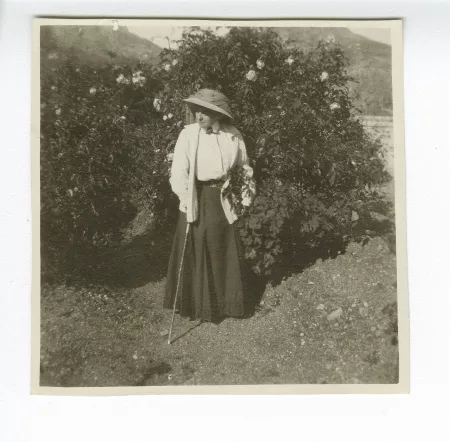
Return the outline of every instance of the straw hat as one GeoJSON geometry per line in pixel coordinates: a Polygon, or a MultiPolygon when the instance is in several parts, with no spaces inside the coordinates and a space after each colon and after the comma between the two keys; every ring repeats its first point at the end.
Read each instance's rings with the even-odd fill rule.
{"type": "Polygon", "coordinates": [[[218,91],[210,89],[201,89],[193,95],[184,100],[185,102],[197,105],[214,111],[226,116],[231,119],[233,119],[230,108],[229,103],[229,99],[225,95],[218,91]]]}

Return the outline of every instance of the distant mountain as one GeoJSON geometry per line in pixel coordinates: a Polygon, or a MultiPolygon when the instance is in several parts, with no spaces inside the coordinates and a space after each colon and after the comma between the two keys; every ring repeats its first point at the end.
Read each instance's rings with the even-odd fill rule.
{"type": "Polygon", "coordinates": [[[63,26],[41,26],[41,50],[47,52],[59,50],[75,59],[81,64],[88,64],[92,66],[98,66],[115,63],[119,64],[140,61],[147,64],[155,64],[159,59],[159,55],[162,49],[150,41],[133,34],[124,26],[115,31],[112,27],[102,26],[85,26],[65,25],[63,26]]]}
{"type": "Polygon", "coordinates": [[[374,41],[353,33],[347,28],[273,28],[287,44],[296,46],[306,50],[314,48],[320,40],[333,36],[338,44],[342,47],[349,62],[348,73],[358,82],[351,85],[352,94],[355,98],[354,103],[365,115],[392,115],[392,85],[391,46],[374,41]]]}
{"type": "MultiPolygon", "coordinates": [[[[391,56],[391,47],[374,41],[353,33],[348,28],[273,28],[288,45],[294,45],[306,50],[315,47],[320,39],[324,39],[332,35],[342,47],[349,61],[349,74],[358,82],[350,86],[356,107],[360,109],[364,115],[392,115],[391,56]]],[[[119,64],[140,61],[150,65],[158,62],[162,48],[149,40],[142,38],[131,32],[125,27],[121,27],[115,32],[111,26],[68,26],[41,26],[41,48],[43,55],[55,51],[59,51],[83,64],[88,64],[92,66],[99,66],[107,64],[119,64]]]]}

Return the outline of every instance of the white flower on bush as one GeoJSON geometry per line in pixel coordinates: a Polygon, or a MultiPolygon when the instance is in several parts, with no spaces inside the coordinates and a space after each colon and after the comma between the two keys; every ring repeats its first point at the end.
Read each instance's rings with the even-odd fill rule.
{"type": "Polygon", "coordinates": [[[51,90],[53,90],[53,91],[57,89],[57,87],[55,86],[51,86],[51,90]]]}
{"type": "Polygon", "coordinates": [[[172,62],[172,65],[175,66],[178,64],[178,60],[176,59],[175,58],[172,62]]]}
{"type": "Polygon", "coordinates": [[[166,157],[167,161],[170,162],[173,160],[173,155],[175,154],[171,153],[168,153],[166,157]]]}
{"type": "Polygon", "coordinates": [[[55,114],[58,115],[62,114],[61,113],[61,109],[59,108],[55,110],[55,114]]]}
{"type": "Polygon", "coordinates": [[[161,99],[157,98],[155,98],[153,102],[153,107],[154,107],[156,111],[160,111],[161,107],[161,99]]]}
{"type": "Polygon", "coordinates": [[[167,62],[164,66],[164,68],[167,72],[168,71],[171,69],[171,65],[168,63],[167,62]]]}
{"type": "Polygon", "coordinates": [[[166,116],[170,119],[174,116],[172,115],[174,114],[170,113],[166,116]]]}
{"type": "Polygon", "coordinates": [[[285,116],[286,112],[284,111],[283,110],[280,114],[281,116],[285,116]]]}
{"type": "Polygon", "coordinates": [[[322,81],[326,81],[329,77],[329,74],[325,71],[323,71],[320,76],[320,80],[322,81]]]}
{"type": "Polygon", "coordinates": [[[265,65],[264,61],[260,59],[259,58],[256,62],[257,68],[259,69],[263,69],[265,65]]]}
{"type": "Polygon", "coordinates": [[[163,118],[164,122],[165,121],[168,119],[167,115],[164,115],[163,118]]]}
{"type": "Polygon", "coordinates": [[[129,84],[130,82],[130,80],[126,78],[123,74],[120,74],[118,78],[116,79],[117,83],[122,84],[129,84]]]}
{"type": "Polygon", "coordinates": [[[253,168],[248,165],[244,165],[243,167],[245,174],[246,177],[249,178],[253,177],[253,168]]]}
{"type": "Polygon", "coordinates": [[[146,79],[143,75],[142,77],[142,71],[138,71],[133,73],[132,80],[133,84],[140,86],[141,86],[145,83],[146,79]]]}
{"type": "Polygon", "coordinates": [[[293,61],[294,63],[294,58],[291,56],[289,56],[285,61],[288,65],[292,65],[293,61]]]}
{"type": "Polygon", "coordinates": [[[330,106],[330,110],[332,110],[332,111],[340,108],[340,105],[339,104],[334,102],[334,104],[333,102],[330,106]]]}
{"type": "Polygon", "coordinates": [[[125,116],[121,116],[119,119],[123,121],[127,119],[126,118],[125,116]]]}
{"type": "Polygon", "coordinates": [[[89,91],[89,92],[91,95],[95,95],[97,91],[98,90],[94,87],[91,87],[89,91]]]}
{"type": "Polygon", "coordinates": [[[246,73],[246,78],[250,81],[255,81],[257,76],[256,72],[253,70],[249,70],[247,74],[246,73]]]}

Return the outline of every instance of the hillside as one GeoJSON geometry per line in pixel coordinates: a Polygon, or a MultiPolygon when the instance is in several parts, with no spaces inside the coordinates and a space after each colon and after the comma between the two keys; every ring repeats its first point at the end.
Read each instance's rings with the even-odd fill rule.
{"type": "Polygon", "coordinates": [[[120,64],[140,61],[144,63],[153,64],[158,61],[158,57],[162,49],[150,41],[142,38],[130,32],[124,26],[115,31],[111,27],[101,26],[42,26],[41,31],[41,51],[48,52],[55,50],[61,51],[75,59],[81,64],[88,64],[92,66],[98,66],[115,63],[120,64]]]}
{"type": "MultiPolygon", "coordinates": [[[[364,115],[392,115],[391,56],[391,50],[390,46],[368,39],[353,33],[347,28],[273,28],[288,43],[306,50],[315,47],[320,39],[324,39],[332,35],[342,47],[349,61],[349,74],[357,81],[351,85],[351,92],[355,99],[355,106],[361,110],[364,115]]],[[[41,49],[45,55],[53,51],[60,51],[80,63],[95,66],[110,64],[130,63],[139,61],[148,64],[154,64],[158,62],[162,48],[147,39],[137,36],[124,27],[120,27],[117,31],[105,26],[42,26],[41,31],[41,49]]]]}
{"type": "Polygon", "coordinates": [[[306,50],[314,48],[320,39],[325,39],[333,35],[338,44],[342,47],[349,61],[349,74],[357,81],[351,87],[352,93],[355,97],[355,105],[366,115],[392,115],[391,46],[374,41],[353,33],[347,28],[272,28],[289,44],[294,45],[306,50]]]}

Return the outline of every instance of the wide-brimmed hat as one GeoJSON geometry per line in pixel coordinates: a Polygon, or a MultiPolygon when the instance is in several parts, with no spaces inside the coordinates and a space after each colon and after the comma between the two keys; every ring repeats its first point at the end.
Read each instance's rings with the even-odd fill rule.
{"type": "Polygon", "coordinates": [[[210,89],[201,89],[193,95],[184,100],[185,102],[197,105],[214,111],[222,114],[226,116],[231,119],[233,119],[230,108],[229,103],[229,99],[222,93],[218,91],[210,89]]]}

